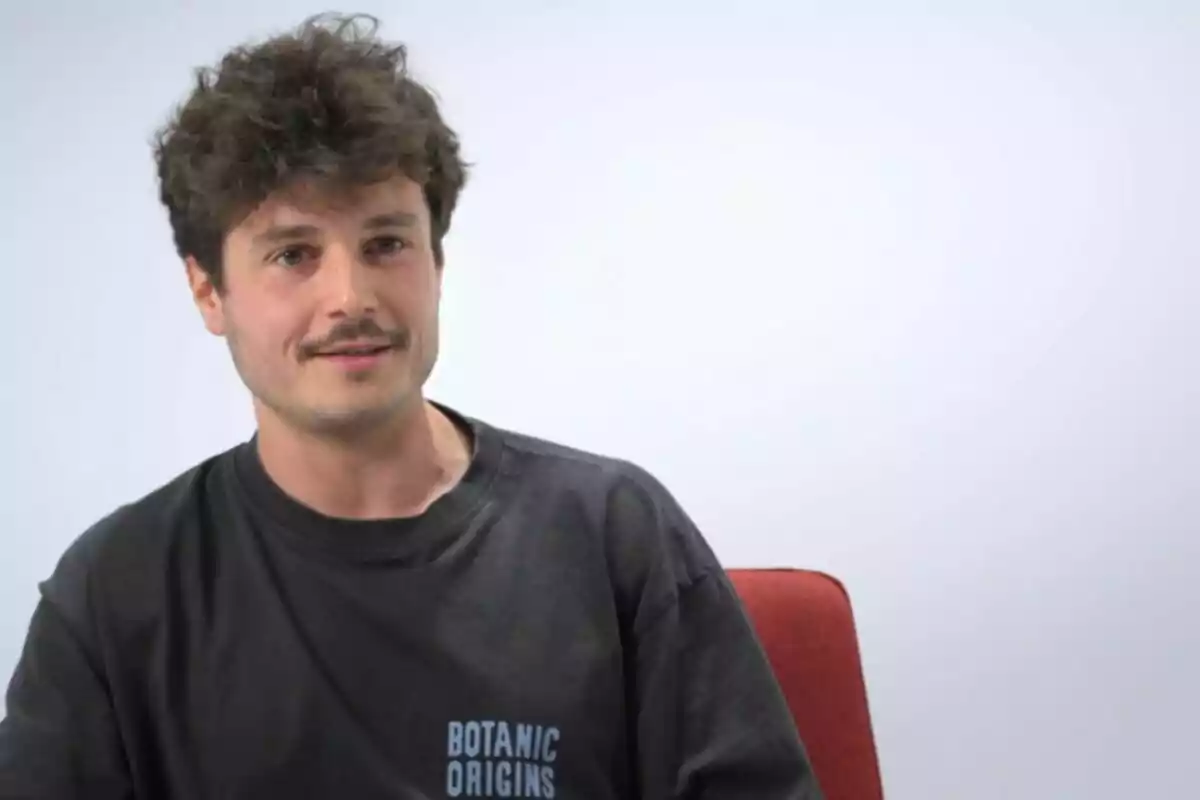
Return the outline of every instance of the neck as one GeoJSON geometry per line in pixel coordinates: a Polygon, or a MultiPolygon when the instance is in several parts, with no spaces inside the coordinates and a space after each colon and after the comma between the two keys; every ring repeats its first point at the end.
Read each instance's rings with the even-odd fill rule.
{"type": "Polygon", "coordinates": [[[422,400],[367,437],[349,441],[297,429],[267,409],[255,404],[258,424],[258,452],[265,471],[283,491],[305,505],[327,516],[356,519],[380,519],[418,516],[461,479],[470,461],[470,445],[454,423],[434,406],[422,400]]]}

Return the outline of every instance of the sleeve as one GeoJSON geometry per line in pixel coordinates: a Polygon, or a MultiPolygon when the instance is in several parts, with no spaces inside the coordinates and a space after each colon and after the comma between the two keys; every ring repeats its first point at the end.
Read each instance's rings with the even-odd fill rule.
{"type": "Polygon", "coordinates": [[[730,580],[721,568],[716,567],[680,590],[677,600],[655,615],[634,638],[633,664],[638,768],[642,797],[684,800],[820,800],[822,796],[782,692],[730,580]]]}
{"type": "Polygon", "coordinates": [[[42,597],[34,612],[20,659],[7,689],[5,718],[0,721],[0,800],[123,800],[134,797],[106,683],[96,658],[87,598],[86,575],[71,559],[65,560],[53,577],[42,585],[42,597]]]}
{"type": "Polygon", "coordinates": [[[695,524],[665,487],[644,470],[627,464],[609,496],[607,511],[610,565],[625,644],[628,718],[641,797],[651,800],[819,800],[823,797],[774,672],[732,582],[695,524]]]}

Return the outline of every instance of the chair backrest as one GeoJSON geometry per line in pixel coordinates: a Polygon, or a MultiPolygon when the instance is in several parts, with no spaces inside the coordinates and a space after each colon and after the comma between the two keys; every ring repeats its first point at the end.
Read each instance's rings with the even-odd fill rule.
{"type": "Polygon", "coordinates": [[[870,719],[859,648],[849,597],[840,582],[826,574],[800,570],[768,569],[732,569],[728,572],[755,626],[790,707],[827,800],[883,800],[882,785],[870,719]]]}

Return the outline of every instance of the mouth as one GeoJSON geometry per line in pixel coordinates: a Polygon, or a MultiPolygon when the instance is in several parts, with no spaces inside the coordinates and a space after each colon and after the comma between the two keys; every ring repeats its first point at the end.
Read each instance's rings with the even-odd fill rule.
{"type": "Polygon", "coordinates": [[[357,357],[381,354],[392,349],[392,345],[388,344],[366,344],[362,345],[350,346],[317,352],[317,355],[324,357],[357,357]]]}
{"type": "Polygon", "coordinates": [[[396,348],[392,345],[385,343],[365,343],[342,346],[318,352],[314,355],[327,363],[332,363],[346,369],[355,370],[361,370],[373,367],[396,348]]]}

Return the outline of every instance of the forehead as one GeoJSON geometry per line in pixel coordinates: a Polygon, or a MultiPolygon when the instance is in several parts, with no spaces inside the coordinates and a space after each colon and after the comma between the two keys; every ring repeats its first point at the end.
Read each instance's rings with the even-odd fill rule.
{"type": "Polygon", "coordinates": [[[239,234],[253,235],[273,227],[301,225],[325,226],[330,225],[352,225],[383,214],[403,212],[425,220],[428,216],[422,186],[404,175],[398,175],[376,183],[348,186],[333,186],[313,181],[300,181],[270,195],[230,231],[231,236],[239,234]]]}

